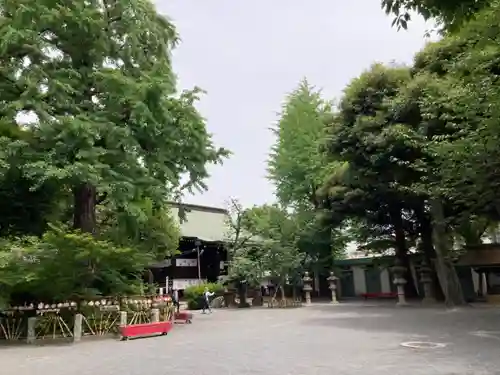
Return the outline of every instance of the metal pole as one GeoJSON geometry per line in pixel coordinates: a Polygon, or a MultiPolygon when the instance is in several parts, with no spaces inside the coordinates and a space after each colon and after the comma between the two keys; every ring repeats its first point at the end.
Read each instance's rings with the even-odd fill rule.
{"type": "Polygon", "coordinates": [[[200,256],[200,251],[199,244],[196,244],[197,254],[197,258],[198,276],[198,282],[200,285],[201,281],[201,273],[200,256]]]}

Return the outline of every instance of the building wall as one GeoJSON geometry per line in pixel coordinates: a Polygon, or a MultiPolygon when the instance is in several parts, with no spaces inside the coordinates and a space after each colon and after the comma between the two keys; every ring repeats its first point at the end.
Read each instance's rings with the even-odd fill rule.
{"type": "MultiPolygon", "coordinates": [[[[341,264],[345,273],[348,269],[352,270],[354,282],[355,295],[360,296],[367,291],[367,286],[366,271],[367,267],[373,270],[374,266],[369,259],[363,259],[361,263],[359,259],[343,260],[341,264]],[[348,266],[349,261],[352,261],[352,265],[348,266]]],[[[457,273],[459,277],[466,300],[474,300],[477,296],[480,287],[479,276],[471,267],[457,267],[457,273]]],[[[395,290],[390,270],[386,264],[391,263],[380,263],[375,269],[379,268],[380,286],[381,293],[388,293],[395,290]]],[[[416,288],[420,295],[422,294],[421,288],[420,277],[415,262],[411,262],[410,265],[416,288]]],[[[339,288],[340,297],[343,296],[341,288],[339,288]]],[[[373,284],[370,289],[374,289],[373,284]]]]}
{"type": "Polygon", "coordinates": [[[389,271],[387,268],[383,268],[380,275],[381,281],[382,293],[390,293],[391,291],[391,283],[389,271]]]}
{"type": "MultiPolygon", "coordinates": [[[[354,286],[356,295],[360,296],[362,294],[367,292],[367,283],[365,270],[365,266],[360,266],[356,265],[351,267],[354,277],[354,286]]],[[[389,293],[394,289],[390,287],[393,282],[390,275],[389,269],[385,267],[379,267],[381,292],[384,293],[389,293]]],[[[417,278],[418,276],[415,268],[412,263],[411,267],[414,279],[414,280],[418,280],[417,278]]],[[[417,289],[418,291],[418,285],[416,285],[417,289]]]]}
{"type": "Polygon", "coordinates": [[[359,266],[352,266],[354,281],[354,286],[356,295],[360,295],[364,293],[366,293],[366,281],[364,268],[359,266]]]}
{"type": "Polygon", "coordinates": [[[171,211],[174,218],[178,219],[181,231],[181,236],[186,237],[197,238],[203,241],[215,242],[220,241],[224,241],[227,237],[229,228],[227,226],[228,212],[223,209],[184,204],[182,206],[172,204],[171,211]]]}
{"type": "Polygon", "coordinates": [[[227,239],[228,231],[227,224],[228,214],[225,209],[188,204],[181,204],[174,202],[170,202],[170,211],[179,224],[181,235],[179,247],[180,254],[173,259],[165,260],[152,266],[156,277],[154,281],[164,288],[165,282],[168,276],[170,286],[181,290],[190,285],[195,285],[199,283],[199,279],[212,281],[217,280],[219,276],[225,272],[226,254],[222,243],[227,239]],[[197,248],[200,252],[200,276],[198,273],[197,248]]]}

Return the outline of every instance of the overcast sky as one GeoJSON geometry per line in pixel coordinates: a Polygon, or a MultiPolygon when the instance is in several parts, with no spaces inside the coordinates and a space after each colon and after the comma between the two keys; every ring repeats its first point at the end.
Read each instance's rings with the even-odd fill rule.
{"type": "Polygon", "coordinates": [[[199,109],[206,118],[209,131],[213,134],[216,144],[230,149],[234,155],[222,165],[212,168],[208,192],[185,198],[186,202],[223,208],[229,197],[238,198],[245,206],[273,201],[273,187],[266,179],[266,162],[270,147],[274,140],[268,129],[275,122],[284,96],[296,87],[301,78],[306,77],[310,83],[322,89],[326,98],[338,98],[346,84],[374,62],[411,62],[413,55],[425,44],[424,33],[430,26],[419,19],[413,20],[408,31],[397,32],[391,25],[391,18],[380,9],[380,0],[354,0],[348,1],[326,0],[155,0],[159,11],[170,17],[178,28],[182,42],[174,53],[174,68],[179,78],[179,84],[183,89],[197,85],[208,92],[199,105],[199,109]]]}

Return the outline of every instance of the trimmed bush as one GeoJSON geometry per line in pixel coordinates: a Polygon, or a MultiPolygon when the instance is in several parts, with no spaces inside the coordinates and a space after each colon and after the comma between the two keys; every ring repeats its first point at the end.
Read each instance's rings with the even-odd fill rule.
{"type": "Polygon", "coordinates": [[[219,295],[223,293],[224,289],[223,285],[216,283],[202,283],[204,284],[189,286],[184,291],[184,297],[186,300],[188,305],[188,309],[193,310],[197,310],[202,309],[203,305],[203,294],[206,287],[211,292],[215,292],[215,295],[219,295]]]}

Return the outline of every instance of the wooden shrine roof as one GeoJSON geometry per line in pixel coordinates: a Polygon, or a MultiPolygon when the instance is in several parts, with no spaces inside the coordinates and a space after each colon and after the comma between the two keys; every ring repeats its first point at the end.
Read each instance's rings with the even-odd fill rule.
{"type": "Polygon", "coordinates": [[[500,266],[500,244],[484,244],[480,245],[469,247],[463,255],[458,258],[457,264],[460,265],[477,267],[484,266],[500,266]]]}

